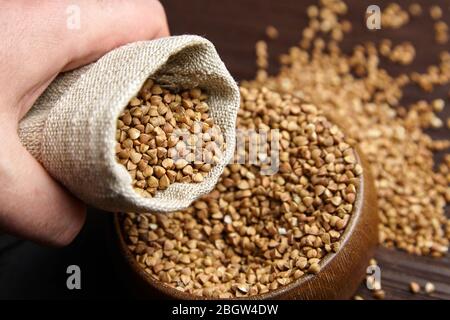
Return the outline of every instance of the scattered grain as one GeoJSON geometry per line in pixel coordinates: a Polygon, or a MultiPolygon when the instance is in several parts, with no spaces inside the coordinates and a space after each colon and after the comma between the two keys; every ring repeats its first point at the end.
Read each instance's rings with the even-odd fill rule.
{"type": "MultiPolygon", "coordinates": [[[[425,73],[415,72],[393,76],[380,66],[380,54],[389,57],[394,49],[390,40],[386,39],[380,42],[380,52],[374,43],[368,42],[355,46],[351,54],[346,54],[337,47],[329,51],[325,50],[321,36],[327,33],[318,29],[311,34],[304,34],[299,47],[292,48],[281,60],[282,68],[279,74],[266,79],[263,83],[259,81],[244,82],[244,86],[250,88],[263,86],[284,93],[290,93],[317,106],[328,114],[332,114],[339,118],[352,143],[358,144],[368,158],[377,187],[380,221],[379,242],[388,247],[396,247],[412,254],[440,257],[448,251],[450,231],[446,231],[445,227],[448,223],[444,209],[449,200],[448,181],[443,174],[434,170],[433,152],[446,149],[450,144],[449,140],[433,141],[423,130],[442,126],[443,122],[435,115],[436,109],[440,109],[440,102],[433,106],[425,101],[417,101],[408,106],[401,106],[402,89],[411,82],[418,84],[424,91],[431,92],[435,86],[447,85],[450,81],[450,52],[444,51],[440,56],[440,64],[429,68],[425,73]],[[308,50],[301,44],[306,40],[314,46],[308,50]]],[[[393,27],[401,27],[408,19],[398,4],[386,6],[387,16],[383,14],[384,23],[393,27]]],[[[415,50],[410,42],[401,45],[401,52],[409,52],[407,59],[396,57],[397,62],[404,64],[412,63],[415,50]]],[[[318,11],[327,8],[331,5],[322,3],[318,11]]],[[[299,145],[308,141],[301,138],[297,138],[299,145]]],[[[311,16],[315,16],[315,9],[311,9],[311,16]]],[[[323,192],[319,187],[315,192],[323,192]]],[[[314,18],[308,22],[313,23],[314,18]]]]}
{"type": "Polygon", "coordinates": [[[385,297],[386,295],[384,290],[374,290],[372,294],[375,299],[381,300],[385,299],[385,297]]]}
{"type": "Polygon", "coordinates": [[[273,40],[278,38],[279,34],[278,30],[274,27],[274,26],[270,25],[266,27],[266,34],[269,39],[273,40]]]}
{"type": "Polygon", "coordinates": [[[411,15],[416,17],[421,15],[422,13],[422,8],[420,4],[416,3],[412,3],[408,8],[409,12],[411,15]]]}
{"type": "Polygon", "coordinates": [[[410,282],[410,291],[415,294],[420,292],[421,289],[419,284],[415,282],[410,282]]]}
{"type": "Polygon", "coordinates": [[[434,5],[430,7],[430,11],[429,11],[431,19],[437,20],[441,18],[442,18],[442,10],[438,5],[434,5]]]}
{"type": "Polygon", "coordinates": [[[433,283],[429,282],[428,281],[425,285],[425,292],[428,294],[430,294],[434,292],[435,290],[435,285],[433,283]]]}
{"type": "Polygon", "coordinates": [[[409,16],[408,12],[402,9],[401,6],[396,3],[389,3],[386,7],[381,14],[381,23],[383,28],[397,29],[405,25],[409,22],[409,16]]]}

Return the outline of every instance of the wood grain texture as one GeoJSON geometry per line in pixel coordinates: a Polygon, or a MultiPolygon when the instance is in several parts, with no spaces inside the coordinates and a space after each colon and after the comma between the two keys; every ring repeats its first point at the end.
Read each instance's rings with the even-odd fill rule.
{"type": "MultiPolygon", "coordinates": [[[[275,26],[280,32],[279,40],[269,41],[270,73],[274,74],[278,71],[277,57],[299,42],[301,31],[307,24],[306,7],[317,2],[312,0],[254,0],[224,1],[192,0],[188,3],[177,0],[161,0],[166,10],[172,34],[194,33],[205,36],[215,44],[217,49],[233,76],[238,80],[252,79],[256,71],[254,47],[255,42],[265,38],[265,27],[270,24],[275,26]]],[[[347,0],[349,7],[348,19],[353,23],[353,30],[343,43],[343,49],[348,52],[354,45],[368,40],[377,41],[383,38],[391,38],[395,44],[405,41],[412,41],[416,47],[416,57],[412,66],[403,67],[382,61],[382,65],[393,74],[416,70],[424,73],[427,66],[438,63],[438,53],[443,50],[450,50],[450,44],[438,45],[434,43],[432,21],[428,14],[428,7],[433,4],[439,4],[444,10],[444,19],[450,26],[450,0],[433,1],[425,0],[417,0],[425,9],[422,17],[412,20],[408,25],[397,30],[388,30],[370,31],[365,27],[364,20],[365,11],[368,5],[377,4],[382,8],[391,1],[381,0],[372,1],[360,0],[347,0]]],[[[382,271],[382,284],[389,299],[450,299],[450,259],[448,255],[441,259],[413,256],[394,250],[379,248],[375,254],[382,271]],[[432,281],[436,287],[436,291],[433,295],[418,294],[414,295],[409,292],[409,281],[416,281],[422,285],[427,281],[432,281]]],[[[448,97],[450,86],[437,87],[433,93],[427,94],[412,84],[405,89],[402,103],[406,105],[419,99],[446,98],[446,106],[441,115],[444,122],[450,115],[450,107],[448,97]]],[[[431,137],[438,139],[449,138],[449,129],[429,130],[431,137]]],[[[372,298],[370,293],[362,284],[358,293],[365,298],[372,298]]],[[[394,1],[405,7],[412,1],[399,0],[394,1]]],[[[436,154],[436,161],[441,161],[444,152],[436,154]]]]}

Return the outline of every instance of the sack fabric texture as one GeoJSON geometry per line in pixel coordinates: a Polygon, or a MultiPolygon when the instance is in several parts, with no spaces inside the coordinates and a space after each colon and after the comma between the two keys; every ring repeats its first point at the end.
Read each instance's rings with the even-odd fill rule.
{"type": "Polygon", "coordinates": [[[59,75],[39,98],[20,124],[19,135],[22,142],[29,151],[46,169],[51,175],[75,195],[90,205],[108,211],[131,212],[169,212],[186,208],[197,198],[211,191],[227,164],[234,154],[236,119],[240,101],[238,87],[218,55],[212,43],[202,37],[191,35],[183,35],[129,44],[111,51],[94,63],[79,69],[59,75]],[[143,198],[133,190],[131,177],[125,168],[115,160],[116,130],[117,118],[131,98],[135,96],[149,76],[164,86],[179,89],[188,89],[198,86],[207,92],[211,115],[221,130],[226,142],[226,147],[221,160],[201,183],[173,183],[167,190],[158,191],[154,198],[143,198]]]}

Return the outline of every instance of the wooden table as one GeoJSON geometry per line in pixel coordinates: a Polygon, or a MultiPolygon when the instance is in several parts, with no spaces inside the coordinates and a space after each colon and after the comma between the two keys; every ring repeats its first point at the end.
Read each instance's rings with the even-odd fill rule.
{"type": "MultiPolygon", "coordinates": [[[[307,22],[306,9],[308,5],[318,3],[311,0],[254,0],[224,1],[192,0],[187,2],[176,0],[163,0],[172,34],[189,33],[203,35],[214,43],[219,53],[232,74],[237,80],[252,79],[256,73],[254,45],[257,40],[266,39],[265,32],[266,25],[274,25],[280,32],[279,39],[269,42],[270,73],[275,75],[278,69],[277,57],[299,42],[302,30],[307,22]]],[[[428,299],[433,298],[450,299],[450,256],[440,259],[413,256],[394,250],[379,248],[375,257],[380,266],[382,274],[382,285],[388,299],[428,299]],[[429,280],[436,285],[436,291],[433,295],[418,294],[414,295],[409,292],[409,284],[413,280],[422,285],[429,280]]],[[[417,56],[412,67],[403,67],[385,63],[386,69],[395,74],[401,71],[417,70],[421,72],[425,71],[427,66],[438,62],[438,53],[443,50],[450,50],[450,45],[434,45],[432,21],[428,14],[429,0],[416,1],[424,6],[424,12],[421,18],[413,19],[408,25],[396,30],[386,30],[370,31],[366,28],[364,18],[367,5],[376,4],[382,8],[388,1],[374,1],[348,0],[349,8],[348,18],[353,24],[353,32],[344,40],[342,48],[348,52],[354,45],[368,40],[377,41],[385,37],[391,38],[395,44],[404,41],[412,41],[416,46],[417,56]]],[[[415,86],[407,87],[403,101],[405,105],[419,99],[446,98],[447,104],[442,114],[444,122],[450,116],[449,85],[437,89],[431,94],[425,94],[415,86]]],[[[444,19],[450,26],[450,1],[437,1],[444,9],[444,19]]],[[[445,128],[429,132],[434,138],[450,138],[449,130],[445,128]]],[[[363,284],[358,293],[368,300],[372,296],[363,284]]],[[[395,1],[405,8],[410,1],[395,1]]],[[[443,152],[436,156],[437,162],[442,158],[443,152]]]]}

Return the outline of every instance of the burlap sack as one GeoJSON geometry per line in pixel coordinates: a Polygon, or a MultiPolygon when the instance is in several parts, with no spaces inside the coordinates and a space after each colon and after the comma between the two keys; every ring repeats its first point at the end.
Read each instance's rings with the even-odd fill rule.
{"type": "Polygon", "coordinates": [[[111,51],[96,62],[81,69],[60,75],[41,96],[20,124],[19,134],[22,142],[29,151],[48,171],[52,176],[63,184],[75,195],[90,205],[109,211],[151,212],[155,211],[166,212],[183,209],[189,206],[193,200],[212,190],[224,168],[233,155],[235,144],[235,124],[239,101],[238,87],[218,55],[213,45],[207,40],[198,36],[186,35],[130,44],[111,51]],[[125,168],[116,162],[114,149],[117,117],[130,100],[139,90],[145,81],[150,76],[163,84],[184,89],[200,86],[209,94],[210,113],[222,131],[227,145],[221,162],[215,166],[202,183],[194,184],[173,183],[167,190],[157,192],[155,198],[143,198],[136,193],[131,186],[131,178],[125,168]]]}

